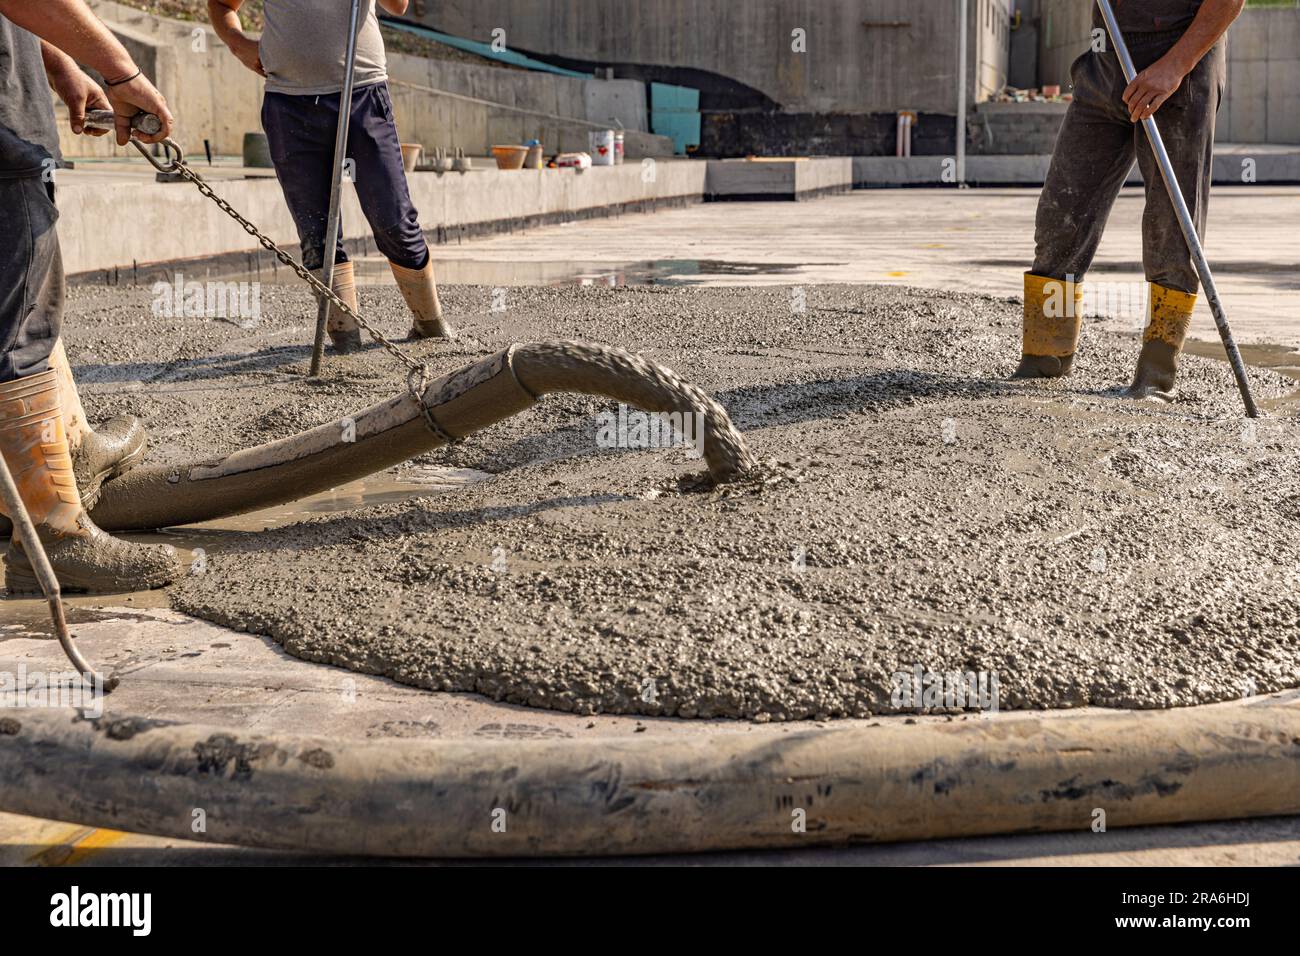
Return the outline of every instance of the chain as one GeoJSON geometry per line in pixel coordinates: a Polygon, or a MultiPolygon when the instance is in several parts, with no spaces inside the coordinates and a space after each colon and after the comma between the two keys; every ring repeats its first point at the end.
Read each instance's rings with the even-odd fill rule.
{"type": "MultiPolygon", "coordinates": [[[[421,411],[426,424],[433,433],[448,445],[457,441],[438,425],[424,400],[424,393],[428,387],[429,371],[427,364],[415,362],[395,344],[349,306],[308,269],[279,247],[253,224],[213,191],[211,187],[180,158],[174,158],[164,171],[175,173],[194,185],[200,193],[212,201],[280,262],[291,270],[319,296],[348,316],[399,363],[407,370],[406,384],[421,411]]],[[[146,153],[146,157],[157,166],[161,167],[146,153]]]]}

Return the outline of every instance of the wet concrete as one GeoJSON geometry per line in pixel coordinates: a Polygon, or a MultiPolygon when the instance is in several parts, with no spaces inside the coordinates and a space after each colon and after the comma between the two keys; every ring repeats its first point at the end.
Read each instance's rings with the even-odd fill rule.
{"type": "MultiPolygon", "coordinates": [[[[996,673],[1002,707],[1172,706],[1228,699],[1300,685],[1300,602],[1297,592],[1300,451],[1286,377],[1256,370],[1253,381],[1279,418],[1245,424],[1223,363],[1189,356],[1178,405],[1132,404],[1119,399],[1137,353],[1131,338],[1088,327],[1075,379],[1050,385],[1005,382],[1018,354],[1019,307],[1009,299],[864,287],[806,287],[801,313],[790,289],[511,289],[494,303],[491,288],[449,288],[445,299],[464,336],[454,345],[411,345],[443,372],[513,341],[580,337],[641,351],[720,397],[769,469],[767,483],[693,493],[680,480],[701,470],[684,452],[597,449],[594,415],[609,408],[592,398],[561,397],[407,467],[471,468],[497,477],[436,496],[366,506],[255,534],[236,534],[169,595],[177,609],[278,639],[290,654],[441,690],[476,691],[498,700],[568,711],[785,720],[888,713],[897,671],[996,673]]],[[[69,353],[92,414],[141,413],[159,436],[153,462],[251,444],[313,426],[388,395],[397,376],[381,351],[332,360],[321,383],[303,382],[311,305],[299,290],[266,288],[257,325],[150,316],[148,295],[116,292],[110,306],[78,289],[68,325],[69,353]]],[[[406,326],[395,290],[369,288],[362,304],[394,334],[406,326]]]]}

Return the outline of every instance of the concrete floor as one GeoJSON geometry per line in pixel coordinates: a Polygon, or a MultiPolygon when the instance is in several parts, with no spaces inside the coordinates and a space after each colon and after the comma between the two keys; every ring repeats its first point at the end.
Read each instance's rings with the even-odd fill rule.
{"type": "MultiPolygon", "coordinates": [[[[93,598],[72,598],[69,618],[80,647],[92,662],[122,677],[121,687],[103,701],[107,712],[282,732],[376,739],[396,737],[459,737],[533,739],[554,737],[755,733],[758,724],[577,716],[500,704],[469,694],[433,694],[381,679],[290,658],[272,641],[198,621],[160,606],[157,596],[115,608],[93,598]]],[[[699,857],[648,858],[646,864],[935,866],[940,865],[1092,866],[1162,866],[1300,865],[1300,816],[1232,822],[939,841],[845,848],[713,854],[699,857]]],[[[235,865],[291,865],[350,862],[289,853],[193,843],[0,813],[0,866],[235,865]]],[[[0,672],[56,673],[67,668],[39,601],[21,600],[0,605],[0,672]]],[[[1067,722],[1087,710],[1043,714],[1067,722]]],[[[788,724],[775,729],[796,733],[802,725],[788,724]]],[[[1300,701],[1300,691],[1276,696],[1300,701]]],[[[1016,712],[978,720],[1027,716],[1016,712]]]]}
{"type": "MultiPolygon", "coordinates": [[[[726,204],[583,223],[441,247],[436,251],[443,281],[504,285],[566,281],[643,281],[656,262],[661,280],[735,285],[876,282],[1020,295],[1020,274],[1031,259],[1035,190],[860,192],[804,204],[726,204]]],[[[545,736],[751,732],[751,725],[576,717],[503,705],[470,695],[437,695],[287,657],[271,642],[178,615],[157,598],[118,598],[115,607],[93,599],[74,599],[71,621],[89,658],[124,675],[123,687],[108,699],[117,712],[286,730],[373,736],[545,736]]],[[[1300,863],[1300,817],[1258,821],[951,841],[838,850],[729,854],[691,860],[700,863],[919,865],[968,864],[1079,865],[1271,865],[1300,863]]],[[[1289,319],[1300,311],[1300,188],[1259,186],[1216,190],[1209,247],[1231,320],[1241,341],[1300,347],[1300,327],[1289,319]]],[[[186,844],[0,813],[0,865],[267,863],[303,862],[294,855],[186,844]]],[[[0,670],[58,668],[62,660],[39,601],[6,601],[0,608],[0,670]]],[[[1120,199],[1093,278],[1124,282],[1139,280],[1141,194],[1128,190],[1120,199]]],[[[1204,307],[1193,334],[1212,342],[1214,328],[1204,307]]],[[[353,494],[339,499],[337,511],[357,506],[353,494]]],[[[1295,364],[1283,348],[1271,364],[1295,364]]],[[[1136,316],[1107,323],[1136,327],[1136,316]]]]}
{"type": "MultiPolygon", "coordinates": [[[[576,274],[594,282],[640,281],[657,267],[663,281],[723,285],[881,283],[1019,296],[1023,293],[1022,273],[1032,265],[1037,189],[941,190],[866,190],[804,203],[726,203],[580,223],[438,247],[435,252],[443,282],[506,285],[572,281],[576,274]]],[[[1300,187],[1245,186],[1214,189],[1206,249],[1234,332],[1241,342],[1300,345],[1300,187]]],[[[1144,198],[1140,189],[1129,188],[1119,198],[1090,280],[1122,283],[1141,282],[1141,220],[1144,198]]],[[[1202,300],[1192,336],[1217,343],[1217,334],[1208,308],[1202,300]]],[[[1137,330],[1143,316],[1133,315],[1106,322],[1108,328],[1137,330]]]]}

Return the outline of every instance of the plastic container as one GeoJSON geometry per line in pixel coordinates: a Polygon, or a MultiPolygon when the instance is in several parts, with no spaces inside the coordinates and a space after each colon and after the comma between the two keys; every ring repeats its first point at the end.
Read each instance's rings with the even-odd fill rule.
{"type": "Polygon", "coordinates": [[[409,174],[414,172],[417,168],[423,148],[420,144],[401,144],[400,146],[404,168],[405,172],[409,174]]]}
{"type": "Polygon", "coordinates": [[[266,134],[261,132],[249,132],[244,134],[242,148],[242,162],[245,167],[254,168],[273,168],[269,145],[266,134]]]}
{"type": "Polygon", "coordinates": [[[589,133],[591,159],[594,166],[613,166],[616,162],[616,134],[614,130],[600,130],[589,133]]]}
{"type": "Polygon", "coordinates": [[[523,146],[493,146],[492,153],[500,170],[519,170],[523,168],[528,152],[528,148],[523,146]]]}
{"type": "Polygon", "coordinates": [[[558,156],[555,161],[557,168],[572,168],[581,170],[589,168],[593,165],[593,159],[588,153],[566,153],[558,156]]]}

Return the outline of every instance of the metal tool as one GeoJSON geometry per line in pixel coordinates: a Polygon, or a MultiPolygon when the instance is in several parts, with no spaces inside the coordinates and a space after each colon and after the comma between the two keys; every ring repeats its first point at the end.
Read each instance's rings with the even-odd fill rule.
{"type": "MultiPolygon", "coordinates": [[[[416,401],[426,425],[441,441],[449,439],[438,426],[424,398],[430,379],[428,364],[415,361],[340,298],[312,272],[286,252],[223,199],[186,162],[183,148],[169,137],[158,144],[165,156],[153,156],[152,147],[133,138],[129,142],[159,173],[174,174],[189,182],[237,223],[267,251],[304,281],[317,295],[349,316],[406,370],[406,387],[416,401]]],[[[10,513],[15,533],[20,536],[50,604],[56,632],[66,654],[81,673],[93,675],[107,692],[119,685],[118,677],[101,678],[86,662],[72,643],[68,633],[58,583],[7,468],[0,468],[0,493],[10,513]]],[[[153,136],[163,128],[158,116],[142,113],[132,118],[132,128],[153,136]]],[[[85,127],[114,129],[114,114],[108,111],[89,111],[85,127]]]]}
{"type": "MultiPolygon", "coordinates": [[[[1190,251],[1192,259],[1202,284],[1249,418],[1260,418],[1260,413],[1252,395],[1243,360],[1230,328],[1219,294],[1199,236],[1154,116],[1144,119],[1143,124],[1190,251]]],[[[1105,23],[1128,83],[1132,83],[1138,74],[1119,25],[1110,0],[1098,0],[1105,23]]]]}
{"type": "MultiPolygon", "coordinates": [[[[84,124],[84,128],[88,129],[114,131],[116,127],[116,114],[110,110],[91,110],[86,113],[84,124]]],[[[162,128],[162,123],[159,117],[148,113],[137,113],[130,121],[131,128],[148,136],[156,135],[162,128]]]]}
{"type": "Polygon", "coordinates": [[[428,383],[429,370],[427,364],[415,362],[360,314],[349,306],[304,265],[282,249],[214,191],[206,181],[186,163],[183,147],[168,137],[160,142],[164,155],[161,159],[153,155],[150,146],[132,138],[130,142],[158,172],[176,175],[195,186],[203,196],[211,200],[279,261],[307,284],[317,296],[323,297],[350,317],[406,370],[409,389],[423,405],[422,394],[428,383]]]}
{"type": "MultiPolygon", "coordinates": [[[[355,65],[360,13],[360,0],[352,0],[351,5],[349,34],[346,54],[344,80],[339,102],[339,112],[331,184],[331,192],[322,265],[322,279],[325,286],[332,289],[332,281],[335,268],[336,248],[338,240],[343,167],[346,157],[355,70],[355,65]]],[[[320,373],[330,303],[322,298],[319,303],[318,314],[309,375],[314,377],[320,373]]]]}
{"type": "Polygon", "coordinates": [[[13,527],[13,535],[20,541],[48,603],[55,634],[64,652],[79,674],[94,687],[102,688],[104,694],[118,686],[118,677],[105,678],[88,663],[74,644],[67,625],[65,610],[61,598],[61,589],[38,534],[22,499],[6,460],[0,454],[0,495],[13,527]]]}

